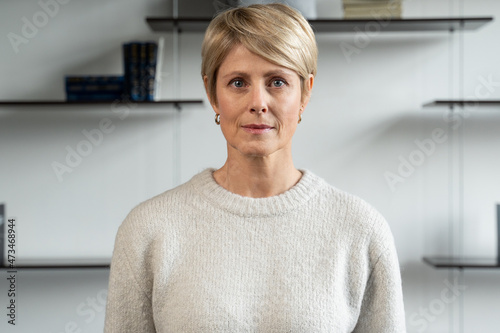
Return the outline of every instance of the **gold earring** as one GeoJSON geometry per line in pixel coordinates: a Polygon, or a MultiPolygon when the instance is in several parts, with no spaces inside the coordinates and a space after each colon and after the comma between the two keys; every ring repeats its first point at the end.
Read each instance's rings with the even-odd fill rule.
{"type": "Polygon", "coordinates": [[[220,114],[216,114],[215,119],[215,123],[218,125],[220,125],[220,114]]]}
{"type": "Polygon", "coordinates": [[[299,113],[299,117],[298,124],[300,124],[302,120],[301,117],[301,113],[303,112],[303,108],[305,107],[301,106],[299,113]]]}

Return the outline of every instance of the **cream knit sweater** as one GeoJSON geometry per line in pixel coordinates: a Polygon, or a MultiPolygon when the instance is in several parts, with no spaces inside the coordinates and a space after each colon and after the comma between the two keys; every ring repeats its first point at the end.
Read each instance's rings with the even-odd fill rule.
{"type": "Polygon", "coordinates": [[[239,196],[220,187],[212,177],[213,170],[207,169],[184,184],[146,201],[133,209],[120,227],[116,239],[111,266],[104,332],[197,332],[334,332],[405,333],[405,324],[399,266],[392,235],[386,222],[373,208],[358,198],[333,188],[309,171],[304,171],[301,180],[292,189],[278,196],[258,199],[239,196]]]}

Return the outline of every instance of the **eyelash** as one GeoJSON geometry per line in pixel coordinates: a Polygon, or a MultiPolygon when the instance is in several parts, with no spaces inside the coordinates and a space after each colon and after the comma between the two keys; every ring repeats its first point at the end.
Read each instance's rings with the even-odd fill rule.
{"type": "Polygon", "coordinates": [[[275,78],[270,82],[273,83],[279,81],[283,83],[283,87],[284,86],[288,85],[287,81],[281,78],[275,78]]]}
{"type": "MultiPolygon", "coordinates": [[[[271,85],[275,82],[279,81],[283,83],[282,87],[283,86],[289,85],[285,79],[279,78],[274,78],[270,80],[270,85],[271,85]]],[[[236,82],[242,82],[244,85],[244,80],[239,78],[238,78],[231,80],[229,83],[229,85],[233,85],[233,87],[236,82]]],[[[280,88],[281,86],[277,87],[274,88],[280,88]]],[[[240,87],[235,87],[238,88],[242,88],[240,87]]]]}
{"type": "MultiPolygon", "coordinates": [[[[231,80],[229,83],[229,85],[233,85],[233,87],[235,83],[238,82],[242,82],[244,85],[243,79],[236,78],[236,79],[231,80]]],[[[241,87],[237,87],[235,88],[239,88],[241,87]]]]}

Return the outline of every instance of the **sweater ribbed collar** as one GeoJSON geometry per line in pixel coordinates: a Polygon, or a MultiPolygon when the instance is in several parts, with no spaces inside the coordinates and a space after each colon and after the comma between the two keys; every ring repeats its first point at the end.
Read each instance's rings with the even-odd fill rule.
{"type": "Polygon", "coordinates": [[[219,208],[239,216],[248,217],[268,217],[282,215],[291,211],[301,209],[310,199],[316,195],[321,187],[325,184],[323,180],[307,170],[300,170],[303,175],[297,184],[287,191],[276,196],[261,198],[254,198],[246,197],[230,192],[218,184],[213,177],[213,172],[216,170],[210,168],[203,171],[192,178],[190,182],[194,189],[207,201],[219,208]]]}

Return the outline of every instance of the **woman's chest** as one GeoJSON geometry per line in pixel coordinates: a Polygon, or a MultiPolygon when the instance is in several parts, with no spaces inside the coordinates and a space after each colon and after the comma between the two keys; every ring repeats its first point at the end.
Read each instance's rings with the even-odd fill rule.
{"type": "Polygon", "coordinates": [[[347,283],[349,279],[345,274],[345,269],[337,269],[335,258],[325,258],[319,253],[304,256],[270,247],[274,250],[255,248],[251,251],[240,251],[228,249],[218,253],[201,249],[180,256],[168,270],[168,274],[161,276],[160,270],[155,278],[153,297],[154,319],[158,332],[349,332],[354,328],[359,311],[360,304],[347,283]]]}

